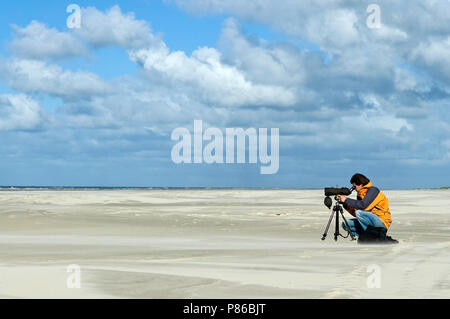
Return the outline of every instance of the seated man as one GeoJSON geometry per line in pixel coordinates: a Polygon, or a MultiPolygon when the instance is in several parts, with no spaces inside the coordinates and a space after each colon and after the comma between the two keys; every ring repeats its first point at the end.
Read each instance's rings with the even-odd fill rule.
{"type": "Polygon", "coordinates": [[[368,178],[361,174],[355,174],[351,179],[351,183],[357,192],[357,200],[351,199],[341,195],[338,195],[339,200],[347,211],[356,218],[347,221],[350,228],[349,230],[343,222],[342,227],[347,231],[351,231],[355,236],[359,236],[364,232],[365,232],[368,226],[377,227],[387,231],[392,221],[387,198],[378,188],[374,187],[368,178]]]}

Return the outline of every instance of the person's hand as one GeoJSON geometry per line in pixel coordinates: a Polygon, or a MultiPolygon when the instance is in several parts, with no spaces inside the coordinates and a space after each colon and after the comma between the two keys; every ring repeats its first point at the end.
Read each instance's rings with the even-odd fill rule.
{"type": "Polygon", "coordinates": [[[338,198],[341,203],[344,203],[347,197],[342,195],[337,195],[338,198]]]}

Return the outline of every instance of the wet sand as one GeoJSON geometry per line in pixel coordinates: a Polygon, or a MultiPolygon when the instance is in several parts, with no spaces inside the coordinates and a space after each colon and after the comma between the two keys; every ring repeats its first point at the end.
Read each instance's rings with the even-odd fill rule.
{"type": "Polygon", "coordinates": [[[331,211],[323,205],[323,190],[64,190],[16,190],[0,192],[0,298],[450,298],[450,190],[383,191],[390,200],[393,222],[388,234],[400,241],[398,245],[360,245],[347,239],[333,240],[334,226],[330,229],[326,241],[320,241],[331,211]],[[69,288],[67,282],[75,274],[67,271],[67,266],[76,264],[80,267],[80,288],[69,288]]]}

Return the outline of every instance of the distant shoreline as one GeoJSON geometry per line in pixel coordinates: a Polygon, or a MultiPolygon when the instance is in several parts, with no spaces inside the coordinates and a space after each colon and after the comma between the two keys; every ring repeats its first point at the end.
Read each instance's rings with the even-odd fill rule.
{"type": "MultiPolygon", "coordinates": [[[[72,190],[83,190],[90,191],[94,190],[98,191],[105,190],[321,190],[324,188],[278,188],[256,187],[114,187],[92,186],[0,186],[0,191],[4,191],[45,190],[53,190],[57,191],[72,190]]],[[[383,189],[387,191],[392,190],[449,190],[450,187],[436,187],[434,188],[413,188],[383,189]]]]}

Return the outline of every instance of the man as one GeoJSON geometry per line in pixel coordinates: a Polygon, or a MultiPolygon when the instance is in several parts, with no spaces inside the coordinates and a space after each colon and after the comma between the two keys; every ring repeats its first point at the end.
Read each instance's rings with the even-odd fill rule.
{"type": "Polygon", "coordinates": [[[387,231],[392,221],[387,198],[378,188],[374,187],[368,178],[361,174],[355,174],[352,177],[350,182],[357,192],[357,200],[351,199],[341,195],[338,195],[339,200],[347,211],[356,218],[348,221],[350,229],[347,228],[344,222],[341,226],[347,231],[351,231],[355,236],[359,236],[366,231],[368,226],[377,227],[387,231]]]}

